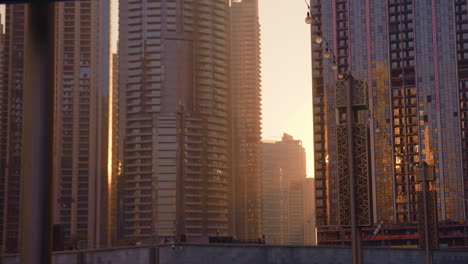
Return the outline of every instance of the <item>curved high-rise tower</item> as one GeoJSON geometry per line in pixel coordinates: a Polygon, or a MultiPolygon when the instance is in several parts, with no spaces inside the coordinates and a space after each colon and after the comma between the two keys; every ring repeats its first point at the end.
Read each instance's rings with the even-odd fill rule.
{"type": "Polygon", "coordinates": [[[229,45],[229,0],[164,0],[158,1],[140,0],[120,1],[120,39],[119,43],[120,63],[120,141],[123,172],[121,178],[120,215],[122,224],[119,230],[119,236],[126,239],[159,241],[169,239],[206,242],[208,237],[229,235],[228,208],[230,139],[229,96],[229,63],[228,59],[229,45]]]}

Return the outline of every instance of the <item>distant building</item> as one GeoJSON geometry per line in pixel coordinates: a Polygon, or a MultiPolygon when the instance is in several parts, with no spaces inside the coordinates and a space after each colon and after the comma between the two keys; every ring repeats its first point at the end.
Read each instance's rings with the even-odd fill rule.
{"type": "Polygon", "coordinates": [[[310,230],[309,226],[306,227],[306,222],[310,216],[304,209],[306,203],[311,205],[311,201],[304,202],[304,189],[306,178],[306,172],[305,151],[300,140],[295,140],[289,134],[284,134],[282,141],[271,143],[262,142],[263,156],[263,225],[266,244],[298,245],[302,245],[306,244],[306,237],[305,232],[310,230]]]}
{"type": "Polygon", "coordinates": [[[231,36],[230,59],[231,63],[230,72],[232,103],[232,127],[233,134],[232,138],[233,154],[232,188],[233,200],[232,208],[233,236],[240,240],[256,240],[262,236],[261,200],[262,186],[261,137],[261,91],[260,60],[260,28],[258,14],[258,0],[244,0],[231,3],[231,20],[230,24],[231,36]]]}
{"type": "Polygon", "coordinates": [[[120,240],[124,242],[140,241],[144,243],[165,241],[208,242],[209,236],[230,236],[230,226],[231,134],[230,111],[229,70],[229,0],[173,1],[136,1],[120,0],[119,76],[119,138],[123,141],[118,144],[123,150],[120,200],[122,225],[120,240]]]}
{"type": "Polygon", "coordinates": [[[303,184],[303,193],[304,209],[303,207],[304,215],[304,245],[316,245],[316,230],[315,207],[315,178],[305,178],[303,184]]]}

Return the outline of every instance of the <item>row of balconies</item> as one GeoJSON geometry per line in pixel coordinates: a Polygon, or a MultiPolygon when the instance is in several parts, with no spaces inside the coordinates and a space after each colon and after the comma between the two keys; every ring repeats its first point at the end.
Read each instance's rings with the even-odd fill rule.
{"type": "Polygon", "coordinates": [[[153,189],[154,188],[150,185],[151,186],[147,186],[147,184],[141,185],[135,185],[139,182],[132,184],[128,183],[125,187],[125,190],[128,192],[140,190],[143,191],[147,190],[148,191],[152,191],[153,189]]]}
{"type": "Polygon", "coordinates": [[[410,117],[416,116],[417,113],[416,108],[417,107],[406,107],[408,108],[400,107],[395,107],[393,110],[394,117],[401,117],[405,116],[410,117]],[[404,111],[405,110],[407,111],[404,111]]]}
{"type": "MultiPolygon", "coordinates": [[[[126,237],[130,237],[134,236],[137,237],[144,236],[144,234],[148,234],[146,235],[149,236],[151,235],[151,219],[141,219],[140,221],[132,223],[134,224],[132,225],[124,225],[124,230],[141,230],[141,235],[139,234],[127,234],[126,237]]],[[[125,220],[126,223],[129,220],[125,220]]]]}
{"type": "MultiPolygon", "coordinates": [[[[400,126],[396,126],[394,129],[394,135],[397,136],[408,136],[417,135],[418,133],[418,127],[416,126],[405,126],[407,127],[400,126]],[[406,128],[406,132],[405,130],[404,128],[406,128]]],[[[407,142],[410,144],[413,142],[407,142]]]]}
{"type": "MultiPolygon", "coordinates": [[[[150,206],[143,206],[139,207],[139,206],[132,207],[128,206],[125,204],[125,209],[123,213],[126,215],[133,215],[138,214],[139,217],[145,217],[150,218],[150,217],[152,213],[152,207],[150,206]]],[[[132,217],[136,219],[138,218],[132,217]]]]}
{"type": "Polygon", "coordinates": [[[136,198],[145,199],[152,199],[152,192],[141,193],[132,192],[128,192],[122,197],[125,199],[132,199],[136,198]]]}
{"type": "MultiPolygon", "coordinates": [[[[125,201],[125,205],[129,207],[130,208],[138,206],[143,206],[144,208],[149,207],[154,204],[152,203],[154,202],[133,202],[125,201]]],[[[130,199],[130,201],[134,201],[134,199],[130,199]]]]}

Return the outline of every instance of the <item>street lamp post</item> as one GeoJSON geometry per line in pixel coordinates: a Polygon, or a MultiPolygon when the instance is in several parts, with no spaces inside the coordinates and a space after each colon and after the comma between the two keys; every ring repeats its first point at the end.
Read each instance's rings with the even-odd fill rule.
{"type": "Polygon", "coordinates": [[[347,99],[346,106],[346,121],[347,131],[348,153],[349,186],[349,190],[351,226],[351,236],[352,258],[352,264],[362,264],[362,251],[360,241],[360,231],[358,227],[357,220],[357,207],[356,190],[355,185],[356,185],[354,169],[354,152],[353,121],[353,101],[352,103],[353,89],[352,80],[347,80],[346,91],[347,92],[346,99],[347,99]]]}
{"type": "Polygon", "coordinates": [[[369,205],[367,184],[368,180],[368,173],[367,126],[359,123],[359,119],[354,120],[359,110],[367,109],[366,84],[361,80],[355,80],[351,74],[340,74],[339,79],[336,83],[335,89],[336,95],[336,107],[340,118],[337,130],[338,149],[337,166],[339,166],[338,172],[340,210],[340,225],[351,228],[352,264],[362,264],[362,254],[360,226],[370,224],[369,205]]]}
{"type": "Polygon", "coordinates": [[[430,248],[429,227],[428,207],[427,190],[427,182],[426,173],[427,167],[425,163],[423,163],[423,174],[422,172],[423,177],[421,185],[422,185],[423,206],[424,214],[424,229],[425,235],[424,233],[425,239],[425,256],[426,264],[432,264],[432,253],[430,248]]]}
{"type": "MultiPolygon", "coordinates": [[[[345,107],[347,139],[348,144],[347,155],[347,160],[349,188],[349,197],[351,236],[352,260],[353,264],[362,264],[362,256],[361,235],[358,220],[357,202],[356,181],[356,177],[354,167],[354,143],[353,126],[354,122],[353,117],[353,77],[350,73],[340,72],[337,75],[339,80],[346,79],[345,91],[341,91],[346,93],[346,107],[345,107]]],[[[315,37],[314,42],[320,45],[324,43],[326,47],[323,52],[322,56],[326,59],[332,59],[333,62],[331,68],[335,71],[339,70],[335,54],[331,50],[328,42],[324,36],[321,34],[316,36],[315,37]]],[[[306,24],[312,24],[314,23],[319,24],[313,16],[311,16],[311,6],[306,2],[308,10],[305,20],[306,24]]]]}
{"type": "Polygon", "coordinates": [[[438,235],[437,224],[436,199],[434,191],[429,191],[429,182],[435,181],[434,174],[434,167],[430,166],[425,162],[420,162],[419,166],[416,166],[416,173],[417,181],[421,183],[420,195],[418,195],[418,213],[419,217],[418,222],[419,241],[420,247],[425,250],[425,264],[433,264],[432,249],[438,248],[438,235]]]}

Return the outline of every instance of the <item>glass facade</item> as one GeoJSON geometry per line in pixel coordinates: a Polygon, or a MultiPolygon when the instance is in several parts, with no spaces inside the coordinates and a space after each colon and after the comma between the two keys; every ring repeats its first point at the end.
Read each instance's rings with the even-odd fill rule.
{"type": "Polygon", "coordinates": [[[466,129],[466,92],[465,37],[468,26],[466,1],[446,1],[398,0],[377,1],[367,0],[356,2],[345,0],[322,1],[311,0],[312,15],[316,21],[311,25],[312,38],[322,34],[326,40],[320,44],[312,43],[315,159],[315,169],[317,200],[317,224],[325,229],[337,225],[339,219],[337,194],[336,161],[336,132],[335,83],[338,73],[350,73],[357,79],[366,80],[368,87],[370,108],[365,115],[370,128],[371,155],[369,163],[372,182],[372,220],[375,225],[382,220],[389,227],[417,223],[417,192],[420,188],[415,176],[414,166],[423,161],[435,167],[436,180],[431,187],[437,191],[437,206],[439,222],[464,220],[466,216],[465,196],[467,192],[466,187],[467,156],[464,150],[466,129]],[[333,71],[331,66],[332,60],[323,58],[321,53],[328,48],[334,52],[338,71],[333,71]]]}

